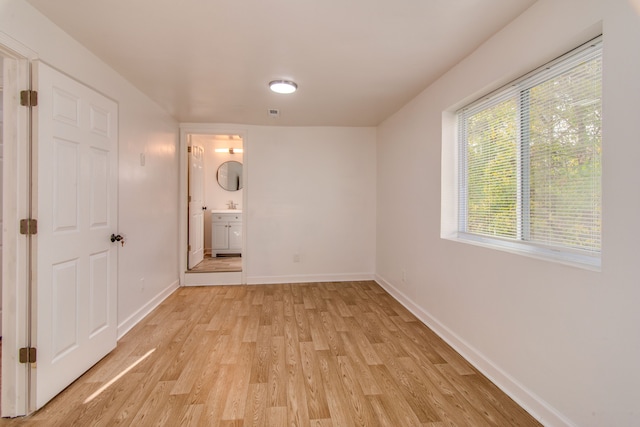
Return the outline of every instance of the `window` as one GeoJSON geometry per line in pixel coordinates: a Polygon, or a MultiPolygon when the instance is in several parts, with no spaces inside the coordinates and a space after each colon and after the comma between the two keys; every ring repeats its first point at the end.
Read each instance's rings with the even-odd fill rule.
{"type": "Polygon", "coordinates": [[[459,130],[459,237],[510,250],[522,251],[566,261],[599,266],[601,238],[601,87],[602,65],[600,40],[595,40],[513,83],[457,111],[459,130]]]}

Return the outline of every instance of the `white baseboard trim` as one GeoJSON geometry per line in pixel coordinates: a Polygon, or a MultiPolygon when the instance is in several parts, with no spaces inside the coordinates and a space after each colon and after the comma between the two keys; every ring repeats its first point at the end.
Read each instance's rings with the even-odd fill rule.
{"type": "Polygon", "coordinates": [[[381,286],[399,302],[452,347],[470,363],[498,387],[541,423],[545,426],[574,427],[574,424],[545,401],[524,386],[493,363],[480,352],[440,322],[428,312],[420,307],[402,292],[379,275],[375,275],[375,280],[381,286]]]}
{"type": "Polygon", "coordinates": [[[259,276],[247,277],[246,282],[249,284],[270,284],[293,283],[304,283],[327,282],[357,281],[374,280],[375,276],[371,273],[354,273],[352,274],[331,274],[309,275],[298,275],[276,276],[259,276]]]}
{"type": "Polygon", "coordinates": [[[122,322],[118,325],[117,338],[119,340],[138,323],[179,287],[179,281],[176,280],[146,304],[122,322]]]}

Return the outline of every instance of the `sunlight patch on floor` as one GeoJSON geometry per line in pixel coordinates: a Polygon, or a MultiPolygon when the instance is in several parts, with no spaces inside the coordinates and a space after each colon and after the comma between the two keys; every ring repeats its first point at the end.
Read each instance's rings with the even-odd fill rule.
{"type": "Polygon", "coordinates": [[[125,375],[136,366],[143,361],[154,352],[156,348],[152,349],[132,364],[106,383],[84,401],[83,403],[86,404],[90,402],[98,396],[105,390],[125,375]]]}

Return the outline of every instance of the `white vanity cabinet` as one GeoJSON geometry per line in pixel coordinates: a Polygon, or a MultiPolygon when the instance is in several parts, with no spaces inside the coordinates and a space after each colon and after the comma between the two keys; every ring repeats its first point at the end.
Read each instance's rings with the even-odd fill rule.
{"type": "Polygon", "coordinates": [[[211,232],[212,252],[211,256],[214,257],[220,254],[240,254],[242,250],[242,213],[212,213],[212,223],[211,232]]]}

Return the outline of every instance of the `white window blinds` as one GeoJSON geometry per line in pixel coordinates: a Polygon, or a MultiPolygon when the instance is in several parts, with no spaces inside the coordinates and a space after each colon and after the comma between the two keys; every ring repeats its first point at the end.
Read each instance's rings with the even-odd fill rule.
{"type": "Polygon", "coordinates": [[[460,160],[460,232],[595,254],[600,252],[601,230],[601,80],[602,71],[601,42],[597,40],[547,65],[512,84],[458,111],[460,160]]]}

